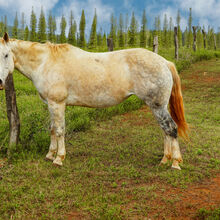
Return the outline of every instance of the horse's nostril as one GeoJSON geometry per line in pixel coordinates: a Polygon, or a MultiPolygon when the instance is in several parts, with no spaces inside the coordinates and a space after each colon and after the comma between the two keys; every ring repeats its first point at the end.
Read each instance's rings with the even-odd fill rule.
{"type": "Polygon", "coordinates": [[[2,80],[0,78],[0,84],[2,84],[2,80]]]}

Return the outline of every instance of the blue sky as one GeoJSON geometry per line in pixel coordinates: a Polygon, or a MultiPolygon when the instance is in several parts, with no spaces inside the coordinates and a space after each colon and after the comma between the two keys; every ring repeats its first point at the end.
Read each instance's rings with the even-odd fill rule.
{"type": "Polygon", "coordinates": [[[204,25],[207,30],[208,25],[213,26],[217,32],[220,19],[220,0],[109,0],[49,0],[0,0],[0,12],[1,16],[7,15],[9,25],[13,25],[13,20],[17,10],[19,17],[23,11],[26,18],[26,22],[29,26],[30,20],[30,16],[32,5],[38,17],[42,5],[47,16],[49,11],[52,11],[56,18],[59,26],[60,19],[62,15],[66,16],[67,22],[69,16],[70,10],[73,10],[74,16],[78,25],[82,9],[85,9],[85,13],[87,22],[87,35],[90,29],[92,20],[94,13],[94,9],[96,8],[98,19],[98,31],[101,26],[104,31],[109,32],[110,14],[114,13],[118,18],[120,13],[124,14],[128,13],[129,17],[134,10],[136,17],[140,23],[143,10],[144,8],[146,11],[149,29],[153,27],[154,17],[160,15],[162,21],[165,13],[166,13],[168,17],[172,17],[175,26],[177,10],[180,9],[181,15],[181,26],[183,30],[185,29],[189,12],[189,8],[192,7],[193,13],[193,25],[204,25]]]}

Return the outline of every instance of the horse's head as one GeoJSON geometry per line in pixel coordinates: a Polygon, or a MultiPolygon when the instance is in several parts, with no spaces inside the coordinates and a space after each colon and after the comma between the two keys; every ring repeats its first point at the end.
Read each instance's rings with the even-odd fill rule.
{"type": "Polygon", "coordinates": [[[14,65],[13,56],[12,52],[9,46],[9,37],[7,33],[5,33],[4,36],[0,42],[0,90],[4,89],[5,85],[6,77],[7,79],[8,75],[12,73],[14,69],[14,65]]]}

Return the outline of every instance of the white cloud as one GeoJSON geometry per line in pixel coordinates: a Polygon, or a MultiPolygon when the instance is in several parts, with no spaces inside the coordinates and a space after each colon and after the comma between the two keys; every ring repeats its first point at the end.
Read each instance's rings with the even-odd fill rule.
{"type": "Polygon", "coordinates": [[[218,0],[187,0],[181,1],[183,0],[178,0],[180,7],[182,10],[189,11],[189,8],[192,8],[192,13],[193,17],[197,17],[200,25],[208,26],[209,25],[217,27],[219,26],[220,14],[220,1],[218,0]]]}
{"type": "MultiPolygon", "coordinates": [[[[96,8],[97,17],[97,21],[99,26],[101,25],[105,25],[110,22],[110,17],[111,15],[114,11],[112,7],[106,4],[102,3],[102,1],[100,0],[91,0],[83,1],[77,0],[74,0],[70,1],[62,7],[61,6],[59,15],[61,16],[57,17],[57,22],[60,22],[62,14],[68,19],[69,17],[70,10],[72,10],[74,15],[74,19],[75,19],[78,25],[79,25],[82,10],[83,8],[85,12],[86,22],[86,34],[88,35],[90,30],[94,15],[94,13],[96,8]]],[[[58,30],[57,30],[59,33],[59,23],[57,23],[58,30]]],[[[69,27],[69,23],[66,30],[68,31],[69,27]]]]}

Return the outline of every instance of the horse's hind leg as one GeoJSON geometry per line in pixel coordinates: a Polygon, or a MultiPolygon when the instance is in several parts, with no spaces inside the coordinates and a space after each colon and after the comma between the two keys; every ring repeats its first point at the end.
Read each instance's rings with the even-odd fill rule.
{"type": "Polygon", "coordinates": [[[179,165],[180,162],[182,162],[182,157],[180,151],[178,142],[177,137],[177,126],[176,124],[170,115],[167,109],[167,106],[162,106],[164,107],[154,108],[152,110],[158,122],[165,133],[164,148],[164,155],[161,161],[162,165],[163,164],[167,162],[167,160],[173,160],[172,167],[173,168],[177,169],[181,169],[179,165]]]}

